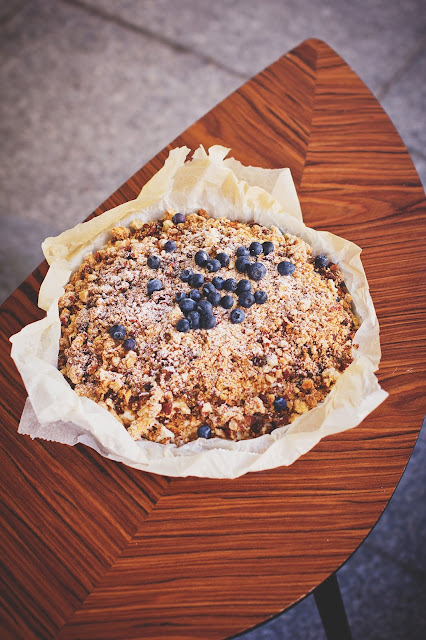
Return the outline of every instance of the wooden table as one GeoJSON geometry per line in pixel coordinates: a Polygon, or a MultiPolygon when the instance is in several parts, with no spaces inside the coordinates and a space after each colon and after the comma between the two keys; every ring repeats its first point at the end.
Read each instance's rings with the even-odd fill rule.
{"type": "MultiPolygon", "coordinates": [[[[243,631],[290,607],[326,580],[363,541],[388,503],[413,449],[425,410],[425,292],[423,264],[426,234],[424,193],[407,150],[380,105],[351,69],[324,43],[311,39],[277,61],[204,116],[137,173],[97,210],[97,214],[136,196],[143,184],[161,167],[171,147],[185,144],[193,149],[218,143],[232,147],[232,155],[247,165],[292,168],[307,225],[332,231],[359,244],[381,326],[383,356],[378,378],[391,397],[358,427],[326,439],[290,467],[250,474],[237,480],[173,479],[140,472],[105,459],[85,446],[70,447],[17,435],[17,427],[27,394],[10,358],[9,336],[43,315],[37,307],[37,291],[47,269],[44,262],[1,307],[1,384],[3,524],[1,545],[4,583],[1,591],[4,638],[192,640],[225,638],[243,631]]],[[[324,590],[316,591],[320,607],[324,590]]]]}

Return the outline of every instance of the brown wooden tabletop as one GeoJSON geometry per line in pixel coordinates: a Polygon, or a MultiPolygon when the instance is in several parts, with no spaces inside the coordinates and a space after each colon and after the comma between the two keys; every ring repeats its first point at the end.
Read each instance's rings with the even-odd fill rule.
{"type": "Polygon", "coordinates": [[[341,235],[363,247],[362,257],[381,327],[382,360],[378,377],[391,396],[357,428],[325,439],[290,467],[249,474],[236,480],[172,479],[141,472],[104,458],[83,445],[69,447],[16,434],[27,393],[10,357],[9,336],[43,315],[37,307],[37,291],[47,269],[44,263],[20,286],[1,308],[1,473],[3,524],[1,544],[2,564],[2,638],[116,639],[175,640],[222,639],[243,631],[296,603],[337,569],[366,537],[388,502],[409,459],[425,413],[425,293],[424,263],[426,230],[424,192],[407,151],[388,117],[363,83],[335,52],[319,40],[308,40],[255,77],[183,133],[97,209],[97,214],[136,196],[143,184],[161,167],[170,148],[184,144],[193,149],[218,143],[232,148],[232,155],[243,163],[270,168],[290,166],[297,187],[306,224],[341,235]]]}

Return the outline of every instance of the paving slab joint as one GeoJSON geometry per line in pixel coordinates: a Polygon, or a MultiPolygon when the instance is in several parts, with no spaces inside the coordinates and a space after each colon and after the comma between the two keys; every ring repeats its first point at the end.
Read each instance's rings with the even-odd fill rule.
{"type": "Polygon", "coordinates": [[[81,0],[59,0],[64,4],[74,7],[106,21],[113,23],[120,27],[154,40],[172,49],[178,53],[190,54],[197,57],[206,63],[214,66],[244,80],[248,80],[249,76],[217,60],[213,57],[202,53],[191,47],[182,44],[174,40],[156,32],[131,22],[119,16],[93,6],[81,0]]]}
{"type": "Polygon", "coordinates": [[[23,0],[10,8],[4,15],[0,16],[0,27],[5,25],[21,12],[28,3],[28,0],[23,0]]]}
{"type": "Polygon", "coordinates": [[[394,84],[401,78],[404,73],[426,50],[426,42],[423,37],[420,42],[416,44],[412,50],[402,61],[390,78],[381,86],[377,92],[377,98],[381,101],[388,93],[394,84]]]}

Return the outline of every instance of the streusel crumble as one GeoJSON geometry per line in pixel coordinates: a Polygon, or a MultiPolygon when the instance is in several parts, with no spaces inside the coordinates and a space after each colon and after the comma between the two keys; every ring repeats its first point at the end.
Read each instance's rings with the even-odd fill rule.
{"type": "Polygon", "coordinates": [[[125,426],[134,439],[144,438],[157,442],[182,444],[200,437],[216,437],[238,440],[256,437],[288,423],[321,402],[352,359],[353,337],[359,324],[351,309],[351,299],[338,266],[322,255],[313,256],[310,246],[298,237],[281,233],[278,228],[214,218],[202,210],[187,216],[169,210],[161,221],[144,224],[135,219],[128,227],[113,228],[108,245],[87,257],[71,278],[59,303],[62,332],[58,367],[76,392],[104,406],[125,426]]]}

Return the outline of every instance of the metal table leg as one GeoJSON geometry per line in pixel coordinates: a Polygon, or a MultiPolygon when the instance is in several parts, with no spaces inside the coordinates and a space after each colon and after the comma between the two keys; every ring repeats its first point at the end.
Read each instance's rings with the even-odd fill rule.
{"type": "Polygon", "coordinates": [[[336,574],[334,573],[315,589],[314,594],[315,601],[326,633],[327,640],[351,640],[351,634],[336,574]]]}

